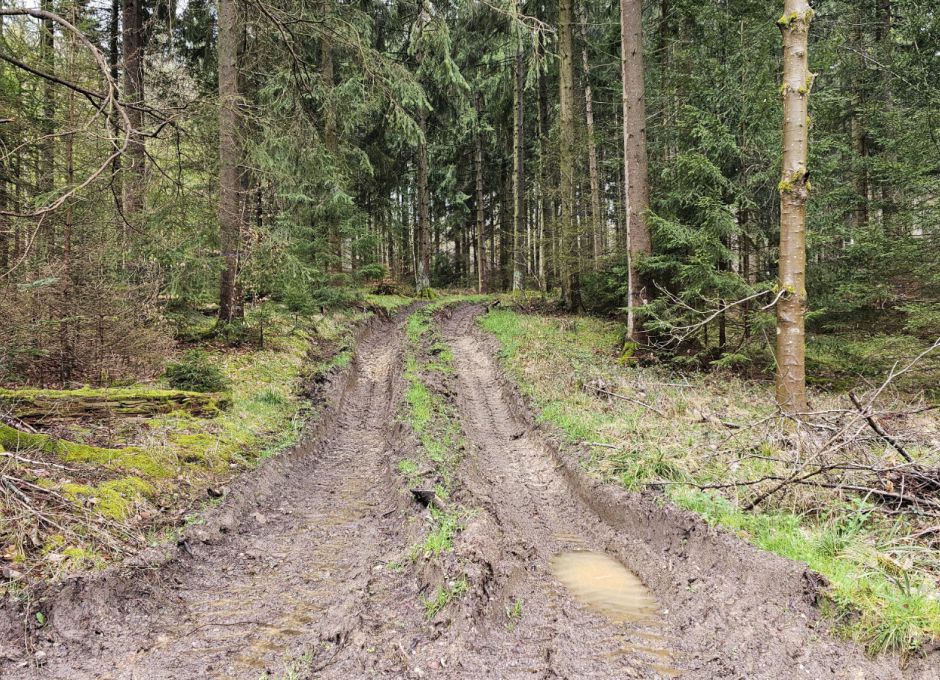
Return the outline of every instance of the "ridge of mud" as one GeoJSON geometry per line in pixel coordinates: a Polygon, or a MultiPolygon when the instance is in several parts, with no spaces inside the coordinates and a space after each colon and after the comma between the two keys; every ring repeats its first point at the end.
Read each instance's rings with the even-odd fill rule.
{"type": "MultiPolygon", "coordinates": [[[[666,501],[663,495],[650,492],[635,493],[588,477],[575,457],[562,448],[557,431],[536,421],[533,409],[512,379],[494,362],[501,398],[535,449],[541,449],[564,479],[573,496],[601,521],[619,533],[608,546],[656,594],[665,610],[664,617],[683,656],[681,667],[695,677],[781,678],[841,678],[937,680],[940,674],[927,658],[915,662],[902,674],[897,657],[868,658],[858,643],[833,638],[816,605],[819,578],[802,564],[758,549],[726,530],[709,526],[703,519],[666,501]]],[[[480,351],[494,358],[499,342],[474,324],[483,307],[466,305],[453,312],[446,321],[452,337],[470,333],[480,351]]]]}
{"type": "Polygon", "coordinates": [[[299,440],[286,450],[232,479],[221,505],[202,509],[196,523],[181,530],[178,538],[144,550],[100,572],[84,572],[45,584],[34,590],[25,602],[8,598],[0,604],[0,678],[5,662],[19,662],[32,650],[35,636],[53,632],[58,639],[80,645],[84,644],[92,621],[129,614],[132,606],[135,614],[173,605],[164,597],[207,547],[221,543],[229,536],[243,531],[246,525],[258,519],[252,512],[270,503],[273,495],[291,475],[299,473],[323,452],[323,439],[341,417],[350,390],[359,377],[360,365],[358,351],[364,339],[392,327],[416,305],[412,305],[392,317],[376,315],[358,326],[353,333],[354,360],[344,367],[335,366],[318,378],[316,387],[307,394],[320,408],[319,413],[308,421],[299,440]],[[33,613],[42,611],[44,617],[43,626],[39,626],[33,613]]]}

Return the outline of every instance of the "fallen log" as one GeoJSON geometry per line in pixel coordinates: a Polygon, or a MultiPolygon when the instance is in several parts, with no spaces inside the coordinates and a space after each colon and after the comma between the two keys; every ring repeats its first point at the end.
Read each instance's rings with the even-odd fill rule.
{"type": "Polygon", "coordinates": [[[25,388],[21,389],[0,389],[0,410],[6,411],[17,420],[31,426],[65,421],[84,420],[99,420],[115,417],[148,416],[180,410],[202,417],[213,417],[230,405],[229,397],[220,393],[204,393],[146,388],[114,388],[66,390],[36,389],[25,388]]]}

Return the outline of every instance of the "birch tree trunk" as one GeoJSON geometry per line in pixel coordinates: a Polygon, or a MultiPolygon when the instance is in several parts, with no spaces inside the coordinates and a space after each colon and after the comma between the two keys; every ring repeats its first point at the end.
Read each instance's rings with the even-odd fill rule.
{"type": "Polygon", "coordinates": [[[239,262],[240,234],[239,186],[238,165],[239,158],[238,123],[237,47],[239,36],[237,10],[234,0],[218,0],[218,19],[219,27],[218,50],[219,100],[219,146],[220,168],[219,216],[220,242],[223,265],[220,286],[219,319],[223,322],[231,322],[238,314],[236,299],[236,281],[239,262]]]}
{"type": "Polygon", "coordinates": [[[628,285],[628,311],[627,336],[634,341],[643,341],[643,334],[635,310],[646,303],[648,299],[647,283],[637,269],[637,261],[651,253],[651,240],[647,222],[647,215],[649,200],[648,173],[642,19],[642,0],[621,0],[621,60],[623,88],[625,218],[626,246],[629,264],[628,285]]]}
{"type": "Polygon", "coordinates": [[[806,262],[806,205],[810,188],[808,178],[808,100],[814,77],[808,66],[808,34],[813,12],[806,0],[785,0],[785,12],[778,22],[783,35],[784,65],[782,91],[784,113],[782,174],[779,186],[781,216],[779,258],[779,286],[782,294],[777,304],[776,355],[776,394],[778,405],[788,413],[806,410],[805,367],[805,339],[804,316],[807,306],[807,296],[805,286],[806,262]]]}

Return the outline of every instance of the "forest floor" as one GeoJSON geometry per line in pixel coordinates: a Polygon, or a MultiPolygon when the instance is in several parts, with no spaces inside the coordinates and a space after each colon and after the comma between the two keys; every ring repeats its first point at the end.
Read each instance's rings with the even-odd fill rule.
{"type": "Polygon", "coordinates": [[[0,678],[247,678],[363,677],[514,678],[544,677],[727,678],[939,678],[935,658],[916,658],[902,673],[896,656],[868,657],[862,645],[831,634],[832,621],[819,611],[820,581],[802,564],[761,550],[667,502],[661,493],[633,493],[587,474],[544,413],[536,414],[499,364],[499,342],[475,323],[484,306],[444,299],[388,322],[372,321],[344,370],[332,372],[321,392],[324,401],[298,445],[232,482],[223,500],[172,538],[103,573],[65,577],[26,600],[10,601],[0,613],[0,678]]]}

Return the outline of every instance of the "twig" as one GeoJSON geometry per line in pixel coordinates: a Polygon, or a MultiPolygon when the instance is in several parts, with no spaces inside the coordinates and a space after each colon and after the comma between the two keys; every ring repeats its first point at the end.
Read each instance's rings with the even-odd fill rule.
{"type": "Polygon", "coordinates": [[[849,392],[849,396],[852,402],[872,429],[887,442],[909,463],[914,463],[913,459],[910,455],[900,444],[896,439],[887,433],[872,414],[863,406],[854,392],[849,392]]]}
{"type": "Polygon", "coordinates": [[[649,404],[641,400],[629,397],[616,393],[611,392],[595,386],[590,386],[594,391],[615,398],[639,405],[655,413],[664,418],[668,417],[666,413],[649,404]]]}

